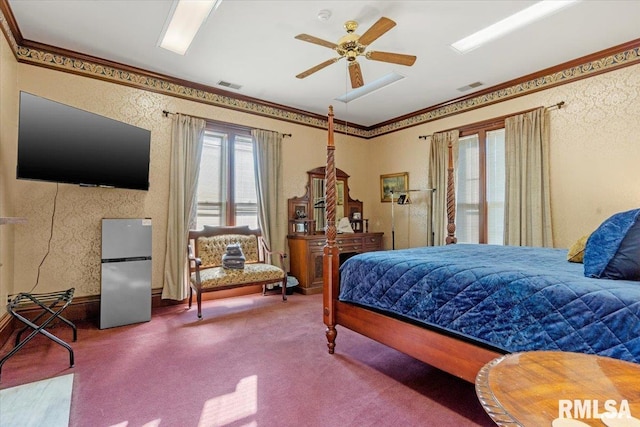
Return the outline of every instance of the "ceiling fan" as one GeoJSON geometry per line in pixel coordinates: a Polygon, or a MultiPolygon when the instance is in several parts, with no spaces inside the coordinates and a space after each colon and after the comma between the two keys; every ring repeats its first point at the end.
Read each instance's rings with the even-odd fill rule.
{"type": "Polygon", "coordinates": [[[357,22],[352,20],[348,21],[344,24],[347,34],[340,39],[337,44],[306,34],[300,34],[294,37],[297,39],[329,48],[335,50],[340,56],[330,59],[299,74],[295,77],[302,79],[334,63],[343,58],[347,58],[350,79],[352,88],[362,87],[364,83],[360,66],[356,59],[360,55],[370,60],[386,62],[409,66],[413,65],[416,60],[416,56],[396,53],[371,51],[365,52],[366,48],[373,42],[396,25],[394,21],[386,17],[382,17],[375,23],[361,36],[355,33],[358,26],[357,22]]]}

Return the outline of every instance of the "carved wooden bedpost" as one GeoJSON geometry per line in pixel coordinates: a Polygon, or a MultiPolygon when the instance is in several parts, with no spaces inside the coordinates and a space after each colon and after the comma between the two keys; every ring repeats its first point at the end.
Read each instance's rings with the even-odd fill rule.
{"type": "Polygon", "coordinates": [[[455,193],[454,172],[453,151],[453,147],[451,139],[449,139],[448,146],[448,165],[447,188],[447,193],[446,197],[447,205],[447,236],[445,242],[447,244],[453,244],[457,243],[457,239],[455,236],[456,225],[455,227],[455,193]]]}
{"type": "Polygon", "coordinates": [[[326,335],[328,342],[328,347],[330,355],[334,353],[336,334],[337,336],[334,301],[337,298],[338,286],[339,251],[336,245],[336,235],[337,231],[335,222],[336,218],[336,171],[334,155],[335,149],[334,141],[333,108],[334,107],[330,106],[328,116],[327,162],[325,172],[325,202],[326,228],[325,232],[326,238],[323,255],[323,319],[326,326],[326,335]]]}

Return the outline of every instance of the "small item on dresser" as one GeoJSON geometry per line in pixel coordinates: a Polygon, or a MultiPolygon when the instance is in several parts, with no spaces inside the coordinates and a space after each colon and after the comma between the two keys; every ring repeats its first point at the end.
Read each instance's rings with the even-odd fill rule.
{"type": "Polygon", "coordinates": [[[240,244],[228,244],[226,248],[226,253],[222,257],[222,264],[223,268],[234,269],[244,269],[245,257],[242,251],[240,244]]]}
{"type": "Polygon", "coordinates": [[[352,229],[349,219],[346,217],[344,217],[339,220],[337,227],[337,233],[354,233],[353,227],[352,229]]]}

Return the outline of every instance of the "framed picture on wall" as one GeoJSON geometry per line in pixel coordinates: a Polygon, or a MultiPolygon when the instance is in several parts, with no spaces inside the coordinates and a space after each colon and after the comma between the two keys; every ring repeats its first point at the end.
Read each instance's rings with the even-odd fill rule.
{"type": "Polygon", "coordinates": [[[405,193],[409,190],[408,172],[399,173],[380,175],[380,180],[381,202],[391,202],[392,198],[390,197],[393,191],[393,198],[397,200],[401,193],[405,193]]]}

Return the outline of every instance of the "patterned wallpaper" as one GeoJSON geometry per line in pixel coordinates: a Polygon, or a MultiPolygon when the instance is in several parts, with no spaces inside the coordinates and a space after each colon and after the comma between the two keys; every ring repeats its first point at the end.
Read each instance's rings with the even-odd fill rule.
{"type": "MultiPolygon", "coordinates": [[[[520,111],[539,105],[552,105],[563,99],[567,106],[552,112],[552,206],[556,247],[566,247],[583,234],[590,231],[611,213],[640,205],[640,194],[636,188],[640,178],[640,169],[636,165],[640,152],[637,136],[640,130],[640,66],[636,65],[519,98],[367,141],[353,137],[337,136],[337,166],[349,173],[352,196],[363,200],[372,231],[384,231],[387,244],[390,248],[389,206],[379,202],[379,174],[409,171],[411,187],[426,187],[428,143],[418,139],[419,135],[520,111]]],[[[104,217],[151,217],[154,225],[153,240],[153,288],[162,288],[169,157],[170,121],[159,113],[164,109],[293,133],[284,143],[286,197],[302,196],[307,170],[323,164],[325,156],[326,131],[300,126],[274,127],[275,121],[102,81],[18,63],[16,98],[20,89],[152,130],[150,191],[110,190],[60,185],[50,254],[42,267],[38,291],[46,291],[75,286],[79,295],[95,295],[100,293],[100,220],[104,217]]],[[[13,226],[15,263],[13,292],[30,290],[35,283],[38,265],[47,250],[56,184],[11,180],[9,190],[15,194],[12,215],[28,217],[28,224],[13,226]]],[[[414,204],[405,212],[406,221],[397,215],[396,232],[396,247],[423,245],[427,203],[420,195],[414,195],[414,204]]],[[[3,152],[15,153],[15,139],[2,145],[3,152]]],[[[7,118],[3,107],[3,124],[17,119],[17,111],[7,118]]]]}
{"type": "MultiPolygon", "coordinates": [[[[567,248],[583,235],[591,232],[605,219],[616,212],[640,207],[640,169],[637,165],[640,158],[640,65],[635,65],[521,97],[374,139],[375,155],[370,165],[370,180],[377,179],[376,173],[408,171],[412,188],[426,188],[427,166],[430,141],[418,140],[419,136],[499,117],[541,106],[550,106],[565,100],[565,106],[550,112],[551,134],[551,188],[554,243],[556,247],[567,248]]],[[[424,233],[428,219],[427,205],[422,195],[419,202],[397,210],[396,215],[396,247],[418,246],[426,241],[424,233]]],[[[375,204],[371,223],[388,232],[391,228],[389,204],[375,204]]],[[[386,236],[387,247],[390,247],[390,238],[386,236]]]]}
{"type": "MultiPolygon", "coordinates": [[[[15,116],[18,106],[13,104],[17,65],[13,57],[12,52],[4,38],[0,36],[0,141],[7,141],[15,138],[17,129],[8,125],[10,118],[15,116]]],[[[13,273],[13,239],[14,231],[17,225],[0,225],[0,300],[4,306],[9,290],[8,285],[12,283],[13,273]]],[[[7,184],[13,177],[12,172],[16,169],[11,169],[12,163],[9,159],[14,158],[14,152],[4,144],[0,144],[0,216],[5,217],[11,215],[10,205],[11,193],[7,184]]],[[[1,314],[4,309],[0,309],[1,314]]]]}
{"type": "MultiPolygon", "coordinates": [[[[324,117],[274,106],[258,99],[235,98],[233,93],[202,87],[194,88],[169,79],[132,69],[122,69],[77,57],[70,53],[66,54],[27,46],[20,46],[16,41],[1,10],[0,13],[0,24],[15,54],[21,62],[47,67],[148,90],[212,105],[286,121],[326,129],[327,121],[324,117]]],[[[471,97],[415,113],[404,119],[394,121],[367,129],[357,128],[349,128],[340,123],[335,123],[335,131],[367,138],[371,138],[468,111],[574,81],[597,74],[601,72],[640,63],[640,47],[637,43],[614,53],[606,52],[599,56],[585,58],[583,63],[552,71],[544,75],[496,89],[490,88],[471,97]]]]}
{"type": "Polygon", "coordinates": [[[640,64],[554,89],[553,94],[540,93],[539,98],[546,102],[552,96],[556,99],[565,99],[567,107],[551,113],[551,174],[552,212],[554,231],[554,244],[558,247],[568,247],[584,234],[592,232],[605,218],[619,211],[640,207],[640,169],[637,165],[640,157],[640,64]]]}
{"type": "Polygon", "coordinates": [[[35,285],[38,265],[47,252],[55,200],[55,213],[50,252],[42,266],[37,291],[49,291],[76,287],[76,296],[100,294],[101,218],[151,218],[153,226],[153,288],[162,287],[162,268],[164,257],[164,235],[168,194],[168,182],[166,178],[169,165],[170,121],[160,114],[158,106],[164,104],[162,95],[58,72],[19,64],[18,89],[151,130],[150,188],[149,192],[120,189],[84,188],[73,185],[59,184],[57,201],[55,197],[57,185],[53,183],[19,180],[11,181],[17,195],[13,202],[13,215],[27,217],[27,225],[15,226],[15,270],[14,291],[29,290],[35,285]]]}
{"type": "MultiPolygon", "coordinates": [[[[379,174],[409,171],[412,188],[426,186],[428,142],[418,140],[418,136],[539,106],[565,101],[565,107],[552,113],[552,210],[556,246],[566,247],[615,211],[640,206],[640,193],[636,188],[640,178],[640,168],[635,167],[640,154],[637,136],[640,132],[640,64],[514,98],[504,97],[502,102],[482,101],[486,106],[452,115],[419,118],[417,125],[376,137],[367,141],[353,136],[337,135],[336,165],[350,175],[351,196],[363,200],[372,231],[384,231],[387,242],[389,231],[389,205],[379,202],[379,174]]],[[[288,121],[290,117],[268,117],[79,75],[15,62],[7,42],[3,41],[0,81],[2,89],[2,134],[3,173],[15,169],[18,90],[23,90],[99,114],[152,130],[150,188],[149,192],[84,188],[60,184],[50,253],[42,268],[37,291],[48,291],[75,286],[77,296],[100,294],[100,220],[104,217],[151,217],[153,222],[153,288],[162,288],[169,161],[170,121],[159,113],[163,109],[294,134],[284,142],[286,198],[303,195],[307,171],[324,163],[327,131],[288,121]]],[[[10,215],[27,217],[28,224],[13,226],[12,246],[14,258],[11,289],[6,286],[6,267],[2,271],[3,286],[0,293],[30,290],[35,283],[38,266],[47,250],[56,184],[7,179],[1,189],[4,195],[11,194],[10,215]]],[[[423,245],[427,214],[425,201],[414,195],[415,202],[408,213],[405,228],[397,232],[396,247],[423,245]]],[[[616,60],[638,62],[636,49],[616,60]]],[[[58,60],[52,57],[34,56],[32,62],[58,60]]],[[[605,60],[590,67],[611,66],[611,61],[605,60]]],[[[87,65],[86,75],[99,71],[87,65]]],[[[63,61],[58,69],[75,65],[63,61]]],[[[586,68],[575,73],[591,73],[594,69],[586,68]]],[[[5,231],[2,238],[3,250],[7,243],[5,231]]],[[[550,82],[559,76],[548,76],[550,82]]]]}
{"type": "MultiPolygon", "coordinates": [[[[11,115],[5,114],[5,107],[0,114],[6,123],[14,123],[17,130],[17,103],[20,90],[151,130],[150,188],[149,192],[118,189],[82,188],[74,185],[60,184],[56,207],[51,248],[42,268],[36,291],[43,292],[76,287],[76,296],[98,295],[100,291],[101,263],[101,218],[127,218],[150,217],[153,224],[153,258],[152,285],[154,289],[162,289],[169,177],[171,120],[162,115],[162,110],[179,111],[187,114],[293,134],[292,138],[285,138],[285,198],[303,194],[306,171],[323,164],[325,156],[326,131],[248,114],[103,81],[25,64],[17,64],[18,72],[11,87],[10,103],[15,103],[16,111],[11,115]]],[[[31,290],[36,282],[38,266],[47,251],[57,184],[33,181],[17,180],[11,175],[7,186],[15,195],[11,201],[11,215],[27,217],[27,224],[12,226],[15,233],[12,246],[15,256],[13,282],[9,293],[31,290]]],[[[357,165],[366,149],[364,144],[348,143],[339,138],[343,146],[343,165],[350,173],[359,174],[357,165]]],[[[8,168],[15,171],[16,146],[17,139],[15,135],[2,141],[2,149],[11,153],[8,168]]],[[[286,244],[283,238],[279,247],[285,250],[286,244]]],[[[281,228],[286,229],[286,215],[281,228]]]]}

